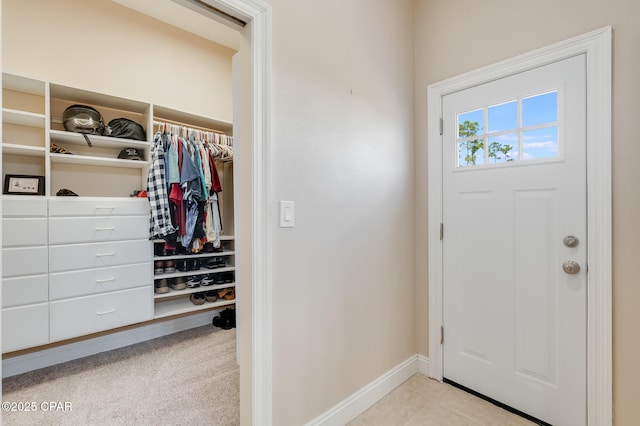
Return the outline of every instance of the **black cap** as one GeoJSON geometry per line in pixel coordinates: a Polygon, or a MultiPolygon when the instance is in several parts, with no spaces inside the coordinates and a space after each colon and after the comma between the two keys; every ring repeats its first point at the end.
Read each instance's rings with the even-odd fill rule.
{"type": "Polygon", "coordinates": [[[122,150],[121,151],[118,156],[119,159],[136,160],[144,161],[144,160],[140,152],[135,148],[126,148],[122,150]]]}

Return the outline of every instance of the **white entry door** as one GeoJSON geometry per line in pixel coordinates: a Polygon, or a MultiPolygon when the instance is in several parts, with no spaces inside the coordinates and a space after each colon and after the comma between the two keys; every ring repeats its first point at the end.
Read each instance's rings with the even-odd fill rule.
{"type": "Polygon", "coordinates": [[[448,95],[443,97],[443,285],[444,377],[552,425],[569,426],[586,424],[586,304],[587,298],[586,249],[586,100],[585,55],[579,55],[448,95]]]}

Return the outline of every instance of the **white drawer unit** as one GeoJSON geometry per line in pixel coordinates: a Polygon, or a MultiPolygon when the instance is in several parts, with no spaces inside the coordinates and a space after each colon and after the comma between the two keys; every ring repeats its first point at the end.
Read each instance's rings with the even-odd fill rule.
{"type": "Polygon", "coordinates": [[[151,286],[137,288],[50,302],[50,319],[51,323],[50,336],[52,342],[67,339],[153,319],[153,290],[151,286]]]}
{"type": "Polygon", "coordinates": [[[85,197],[79,198],[74,197],[70,198],[51,198],[49,201],[49,217],[69,216],[73,217],[94,216],[120,216],[137,215],[149,217],[149,204],[147,198],[132,198],[128,199],[124,198],[98,197],[85,197]]]}
{"type": "Polygon", "coordinates": [[[152,269],[149,263],[136,264],[105,268],[98,268],[75,271],[51,273],[49,276],[49,295],[50,301],[101,293],[151,285],[153,281],[152,273],[152,269]]]}
{"type": "Polygon", "coordinates": [[[50,272],[56,272],[105,267],[137,263],[151,262],[152,258],[152,243],[147,240],[135,240],[131,241],[125,241],[61,245],[49,246],[50,272]]]}
{"type": "Polygon", "coordinates": [[[49,244],[63,244],[85,242],[112,241],[121,240],[148,239],[149,233],[149,220],[148,216],[109,216],[105,217],[72,217],[49,218],[49,244]]]}
{"type": "Polygon", "coordinates": [[[43,197],[8,196],[3,196],[2,211],[2,217],[16,217],[20,218],[29,217],[47,217],[47,200],[43,197]]]}
{"type": "Polygon", "coordinates": [[[12,278],[4,278],[2,281],[2,308],[9,307],[47,302],[49,298],[48,277],[45,273],[44,275],[40,275],[12,278]]]}
{"type": "Polygon", "coordinates": [[[3,268],[2,273],[3,277],[10,277],[48,273],[47,250],[47,246],[39,246],[37,247],[11,248],[3,248],[2,253],[3,268]]]}
{"type": "Polygon", "coordinates": [[[3,318],[2,325],[2,346],[3,352],[9,352],[49,343],[49,303],[42,303],[38,304],[2,309],[3,318]]]}
{"type": "Polygon", "coordinates": [[[2,218],[2,225],[3,227],[2,242],[3,247],[19,247],[41,245],[47,245],[47,222],[46,218],[2,218]]]}

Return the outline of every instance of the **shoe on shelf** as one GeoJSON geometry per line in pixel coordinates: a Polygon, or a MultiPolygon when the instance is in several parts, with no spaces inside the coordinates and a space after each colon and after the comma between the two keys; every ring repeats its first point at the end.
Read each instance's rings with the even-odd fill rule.
{"type": "Polygon", "coordinates": [[[205,264],[204,266],[209,269],[213,269],[225,267],[225,262],[223,257],[216,256],[211,258],[207,259],[205,264]]]}
{"type": "Polygon", "coordinates": [[[169,292],[168,280],[166,279],[159,279],[154,281],[154,292],[160,294],[166,293],[169,292]]]}
{"type": "Polygon", "coordinates": [[[190,276],[186,282],[186,286],[189,288],[195,288],[200,286],[201,285],[202,277],[200,276],[190,276]]]}
{"type": "Polygon", "coordinates": [[[172,260],[167,260],[165,261],[164,262],[164,273],[173,273],[176,271],[175,262],[172,260]]]}
{"type": "Polygon", "coordinates": [[[205,293],[205,298],[207,302],[213,302],[217,301],[217,295],[216,291],[211,290],[206,292],[205,293]]]}
{"type": "Polygon", "coordinates": [[[215,316],[212,320],[212,325],[226,330],[237,327],[236,326],[235,313],[235,309],[228,308],[220,311],[218,316],[215,316]]]}
{"type": "Polygon", "coordinates": [[[160,275],[165,273],[164,265],[164,261],[155,261],[154,264],[154,274],[156,275],[160,275]]]}
{"type": "Polygon", "coordinates": [[[188,270],[191,271],[199,270],[201,268],[201,264],[200,259],[194,258],[196,259],[187,259],[188,265],[188,270]]]}
{"type": "Polygon", "coordinates": [[[224,283],[233,283],[234,281],[234,273],[230,271],[228,272],[226,272],[222,273],[224,283]]]}
{"type": "Polygon", "coordinates": [[[186,272],[190,270],[190,269],[187,268],[189,267],[187,259],[179,259],[174,262],[174,266],[180,271],[182,272],[186,272]]]}
{"type": "Polygon", "coordinates": [[[217,291],[218,293],[218,298],[221,299],[230,300],[234,300],[235,298],[235,292],[233,288],[225,288],[217,291]]]}
{"type": "Polygon", "coordinates": [[[208,274],[202,278],[201,283],[202,286],[208,286],[213,285],[215,281],[214,280],[213,274],[208,274]]]}
{"type": "Polygon", "coordinates": [[[186,288],[187,286],[184,277],[176,277],[172,282],[171,280],[169,284],[172,290],[182,290],[186,288]]]}
{"type": "Polygon", "coordinates": [[[215,276],[214,277],[214,284],[219,285],[224,284],[225,282],[224,277],[224,273],[216,273],[211,275],[215,276]]]}
{"type": "Polygon", "coordinates": [[[190,295],[190,299],[193,304],[196,305],[201,305],[205,303],[205,297],[204,293],[200,292],[198,293],[194,293],[190,295]]]}

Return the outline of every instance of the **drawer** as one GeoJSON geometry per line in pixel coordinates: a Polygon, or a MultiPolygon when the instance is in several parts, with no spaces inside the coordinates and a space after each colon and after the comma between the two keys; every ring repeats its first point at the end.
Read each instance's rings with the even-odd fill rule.
{"type": "Polygon", "coordinates": [[[36,217],[46,217],[47,213],[47,206],[46,199],[43,197],[32,198],[23,196],[18,198],[14,198],[10,196],[4,196],[2,202],[2,217],[23,217],[27,216],[36,217]]]}
{"type": "Polygon", "coordinates": [[[145,198],[128,198],[106,197],[86,197],[78,198],[75,197],[71,198],[51,198],[49,201],[49,216],[111,216],[138,215],[149,216],[150,212],[149,201],[145,198]]]}
{"type": "Polygon", "coordinates": [[[138,288],[113,292],[58,301],[50,302],[51,341],[58,341],[149,320],[153,318],[153,286],[138,288]]]}
{"type": "Polygon", "coordinates": [[[145,263],[105,268],[100,268],[78,271],[51,273],[49,276],[49,294],[50,300],[56,300],[101,293],[118,290],[152,285],[153,281],[152,267],[150,262],[145,263]]]}
{"type": "Polygon", "coordinates": [[[36,346],[49,343],[49,303],[43,303],[41,304],[10,308],[4,308],[2,311],[2,349],[4,353],[36,346]]]}
{"type": "Polygon", "coordinates": [[[107,241],[142,239],[149,239],[149,220],[148,216],[115,216],[111,217],[77,217],[73,218],[67,217],[49,218],[49,244],[56,244],[107,241]]]}
{"type": "Polygon", "coordinates": [[[46,245],[37,247],[19,248],[10,248],[2,249],[2,273],[3,277],[10,277],[28,275],[46,274],[48,272],[47,249],[46,245]]]}
{"type": "Polygon", "coordinates": [[[3,227],[2,242],[3,247],[34,246],[47,244],[47,222],[46,218],[2,218],[2,225],[3,227]]]}
{"type": "Polygon", "coordinates": [[[2,280],[2,308],[8,307],[31,304],[46,302],[48,301],[48,275],[38,275],[36,276],[31,276],[15,278],[6,278],[2,280]]]}
{"type": "Polygon", "coordinates": [[[132,241],[127,241],[96,243],[76,244],[49,246],[50,272],[56,272],[95,268],[138,263],[151,262],[153,253],[152,242],[148,240],[134,240],[132,241]]]}

